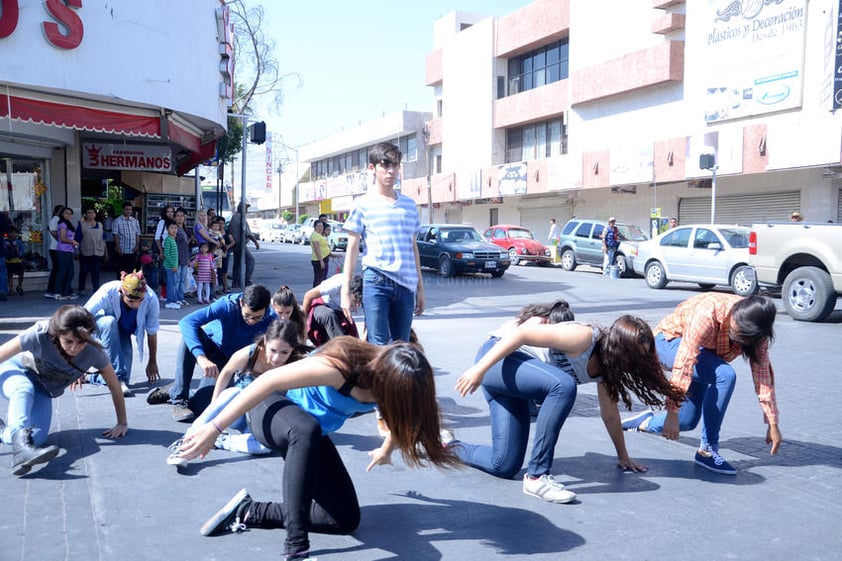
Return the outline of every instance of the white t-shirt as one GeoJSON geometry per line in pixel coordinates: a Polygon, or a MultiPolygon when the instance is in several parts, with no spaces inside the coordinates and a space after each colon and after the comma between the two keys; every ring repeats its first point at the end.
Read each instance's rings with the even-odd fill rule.
{"type": "MultiPolygon", "coordinates": [[[[48,226],[50,232],[58,232],[59,216],[57,215],[52,217],[49,221],[48,226]]],[[[51,233],[49,236],[49,250],[56,250],[58,242],[56,238],[51,233]]]]}

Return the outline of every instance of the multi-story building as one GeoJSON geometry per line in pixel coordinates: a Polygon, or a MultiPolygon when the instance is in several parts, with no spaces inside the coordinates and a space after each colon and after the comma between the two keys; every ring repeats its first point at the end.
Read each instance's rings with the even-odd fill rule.
{"type": "MultiPolygon", "coordinates": [[[[703,222],[740,223],[786,219],[797,209],[810,221],[842,220],[842,117],[835,112],[842,104],[842,47],[836,0],[698,0],[627,0],[612,2],[585,0],[537,0],[501,18],[454,12],[433,23],[434,49],[426,58],[425,83],[433,88],[433,118],[425,125],[431,188],[424,181],[404,183],[403,191],[425,208],[430,201],[435,221],[470,222],[482,228],[496,222],[522,224],[545,236],[550,217],[562,224],[573,215],[603,218],[614,214],[622,221],[647,225],[655,208],[665,217],[677,216],[682,223],[703,222]],[[714,154],[716,169],[701,169],[700,155],[714,154]]],[[[374,142],[363,138],[345,147],[353,148],[374,142]]]]}
{"type": "Polygon", "coordinates": [[[168,201],[195,200],[195,179],[182,176],[215,154],[216,140],[225,133],[232,86],[231,43],[228,10],[220,0],[195,0],[191,2],[113,0],[107,3],[5,0],[0,9],[0,180],[4,186],[0,209],[25,236],[28,283],[46,280],[48,237],[46,226],[54,205],[71,206],[79,219],[82,200],[102,198],[110,185],[142,211],[139,218],[157,221],[161,205],[168,201]]]}

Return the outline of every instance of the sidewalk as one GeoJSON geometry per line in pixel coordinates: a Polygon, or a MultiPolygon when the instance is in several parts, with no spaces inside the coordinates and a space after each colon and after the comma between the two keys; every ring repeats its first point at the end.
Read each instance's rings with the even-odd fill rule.
{"type": "MultiPolygon", "coordinates": [[[[678,443],[639,433],[626,434],[632,457],[651,467],[647,474],[626,474],[614,467],[614,451],[599,417],[595,386],[583,385],[557,445],[554,476],[579,494],[576,503],[556,506],[521,494],[521,481],[501,480],[468,468],[447,472],[434,469],[410,470],[395,454],[393,466],[379,467],[367,474],[368,452],[380,444],[371,414],[352,419],[333,438],[354,481],[362,508],[362,524],[352,537],[311,534],[312,552],[320,561],[391,559],[460,560],[504,557],[508,560],[717,560],[842,559],[842,543],[837,528],[842,517],[842,451],[839,440],[838,371],[838,325],[818,326],[808,347],[798,339],[802,324],[781,320],[775,356],[785,442],[778,457],[770,458],[746,366],[738,364],[739,383],[729,409],[723,451],[740,472],[736,477],[720,476],[697,468],[692,461],[699,430],[684,434],[678,443]]],[[[279,500],[283,461],[278,457],[249,457],[218,451],[180,472],[165,463],[167,448],[188,426],[172,420],[169,405],[147,406],[144,365],[135,361],[132,383],[136,395],[127,399],[130,434],[114,443],[99,436],[116,422],[107,389],[89,385],[55,399],[51,442],[64,449],[59,458],[21,478],[10,475],[11,449],[0,446],[0,489],[7,505],[0,521],[0,559],[36,561],[140,561],[159,558],[192,561],[241,559],[278,561],[283,548],[284,530],[251,530],[241,535],[206,538],[198,535],[201,524],[243,486],[258,500],[279,500]]],[[[525,297],[540,302],[558,294],[560,277],[566,280],[565,295],[602,322],[620,307],[633,305],[657,317],[663,304],[617,293],[611,306],[570,284],[570,273],[535,270],[553,281],[529,284],[526,296],[507,289],[521,283],[524,269],[516,269],[482,295],[469,282],[448,284],[446,297],[431,276],[428,311],[415,325],[434,367],[445,425],[464,441],[488,442],[488,409],[480,393],[461,399],[453,389],[457,377],[467,368],[484,333],[521,306],[525,297]]],[[[47,317],[60,303],[30,294],[0,302],[0,334],[3,342],[36,319],[47,317]]],[[[304,252],[284,249],[276,265],[263,265],[255,280],[273,289],[280,283],[291,285],[300,297],[309,285],[310,269],[304,252]]],[[[178,311],[162,310],[159,358],[163,385],[171,381],[179,335],[176,321],[193,307],[178,311]]],[[[271,256],[260,251],[259,264],[271,256]]]]}

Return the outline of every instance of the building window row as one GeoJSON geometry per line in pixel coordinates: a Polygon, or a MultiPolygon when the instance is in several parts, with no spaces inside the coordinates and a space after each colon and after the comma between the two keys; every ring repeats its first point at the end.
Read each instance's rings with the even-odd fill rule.
{"type": "Polygon", "coordinates": [[[555,119],[506,130],[506,156],[505,163],[510,163],[533,160],[566,154],[568,141],[567,128],[561,118],[555,119]]]}
{"type": "Polygon", "coordinates": [[[569,71],[569,47],[567,39],[563,39],[530,52],[524,55],[510,59],[508,65],[508,72],[509,96],[562,80],[567,79],[569,71]]]}
{"type": "MultiPolygon", "coordinates": [[[[366,169],[368,165],[368,152],[371,146],[362,148],[332,156],[311,162],[311,179],[320,179],[358,172],[366,169]]],[[[389,140],[398,146],[403,155],[403,162],[416,161],[418,157],[417,140],[417,134],[412,134],[389,140]]]]}

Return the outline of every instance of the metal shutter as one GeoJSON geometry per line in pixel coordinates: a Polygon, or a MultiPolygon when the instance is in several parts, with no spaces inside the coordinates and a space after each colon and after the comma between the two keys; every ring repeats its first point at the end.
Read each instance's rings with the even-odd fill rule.
{"type": "MultiPolygon", "coordinates": [[[[716,207],[716,223],[750,225],[755,222],[778,221],[787,221],[792,212],[800,209],[800,190],[789,192],[747,194],[739,195],[717,196],[716,207]]],[[[703,197],[683,198],[679,199],[679,220],[680,224],[710,223],[711,196],[703,197]]]]}
{"type": "Polygon", "coordinates": [[[838,193],[837,214],[835,222],[838,223],[836,224],[842,223],[842,189],[840,189],[838,193]]]}
{"type": "Polygon", "coordinates": [[[550,219],[555,218],[558,225],[559,229],[572,217],[572,211],[571,206],[567,199],[554,199],[550,204],[549,200],[546,205],[541,207],[537,207],[521,208],[520,219],[520,225],[527,228],[532,231],[536,239],[543,243],[547,243],[547,237],[550,227],[550,219]]]}

